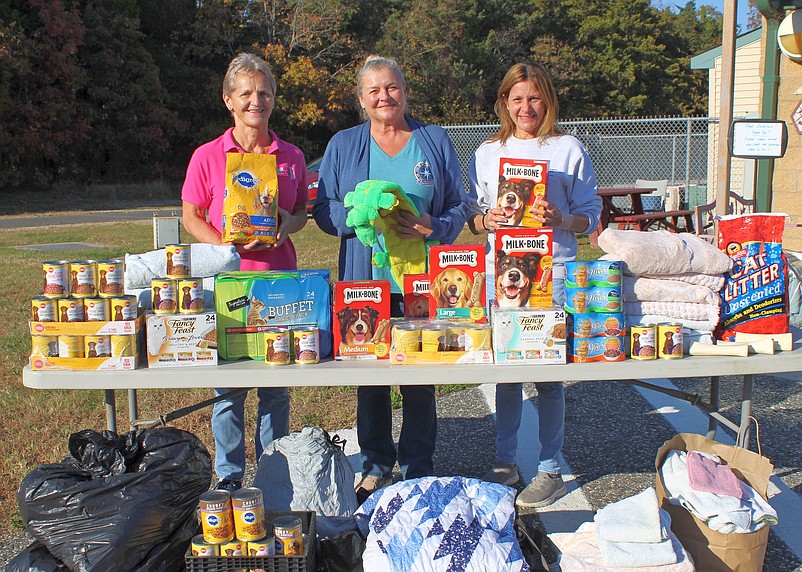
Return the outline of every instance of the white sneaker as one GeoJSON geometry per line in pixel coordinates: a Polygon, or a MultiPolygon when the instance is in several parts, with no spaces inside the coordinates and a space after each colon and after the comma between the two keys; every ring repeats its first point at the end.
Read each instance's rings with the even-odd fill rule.
{"type": "Polygon", "coordinates": [[[518,482],[520,478],[518,471],[517,464],[497,463],[492,468],[481,477],[482,481],[497,483],[508,486],[512,486],[518,482]]]}

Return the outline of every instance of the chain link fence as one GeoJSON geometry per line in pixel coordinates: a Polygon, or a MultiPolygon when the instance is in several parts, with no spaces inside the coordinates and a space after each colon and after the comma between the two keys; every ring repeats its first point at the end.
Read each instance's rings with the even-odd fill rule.
{"type": "MultiPolygon", "coordinates": [[[[714,200],[719,124],[718,118],[698,117],[681,117],[667,118],[656,117],[652,118],[597,120],[575,120],[559,122],[561,131],[575,136],[584,144],[591,158],[600,187],[623,187],[635,185],[636,179],[667,180],[669,185],[679,187],[681,208],[691,208],[714,200]]],[[[453,142],[461,164],[466,189],[468,165],[475,150],[486,138],[497,131],[498,124],[444,126],[453,142]]],[[[744,160],[733,159],[730,178],[731,188],[736,192],[744,188],[744,175],[747,165],[744,160]]],[[[749,189],[744,189],[743,195],[749,197],[749,189]]]]}

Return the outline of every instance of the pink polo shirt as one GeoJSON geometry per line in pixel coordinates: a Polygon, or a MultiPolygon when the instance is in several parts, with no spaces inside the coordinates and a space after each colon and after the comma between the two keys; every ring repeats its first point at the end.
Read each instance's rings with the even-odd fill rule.
{"type": "MultiPolygon", "coordinates": [[[[246,152],[233,140],[233,128],[229,128],[222,136],[197,148],[190,160],[181,194],[182,200],[207,210],[209,223],[222,235],[222,212],[225,187],[226,153],[233,152],[246,152]]],[[[278,138],[274,132],[270,130],[272,141],[268,153],[276,155],[279,193],[279,206],[291,213],[298,207],[306,204],[308,196],[304,155],[297,147],[278,138]]],[[[241,270],[293,270],[297,268],[297,258],[293,242],[288,238],[279,248],[245,253],[241,253],[241,270]]]]}

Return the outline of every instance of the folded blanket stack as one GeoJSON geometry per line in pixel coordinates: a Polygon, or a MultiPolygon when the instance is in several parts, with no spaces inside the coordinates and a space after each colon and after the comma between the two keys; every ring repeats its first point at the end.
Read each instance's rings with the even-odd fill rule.
{"type": "Polygon", "coordinates": [[[640,493],[608,505],[597,512],[592,523],[584,523],[571,538],[565,534],[553,534],[548,536],[560,551],[560,568],[565,572],[573,570],[652,570],[662,572],[695,570],[689,557],[670,529],[670,517],[667,512],[660,509],[655,489],[650,487],[640,493]]]}
{"type": "Polygon", "coordinates": [[[732,260],[716,247],[690,233],[675,234],[664,230],[647,232],[606,229],[599,237],[599,245],[606,253],[602,258],[622,260],[627,276],[623,289],[624,311],[630,324],[669,322],[682,324],[691,337],[709,336],[719,322],[720,301],[719,292],[725,282],[723,274],[731,268],[732,260]]]}
{"type": "Polygon", "coordinates": [[[719,458],[715,455],[702,452],[673,450],[666,457],[660,469],[667,497],[672,504],[683,506],[713,530],[723,533],[752,533],[767,525],[778,524],[777,512],[750,486],[736,477],[728,467],[722,466],[719,458]]]}
{"type": "MultiPolygon", "coordinates": [[[[204,288],[204,304],[207,309],[214,309],[214,277],[217,273],[240,270],[240,257],[234,246],[198,243],[191,246],[191,272],[194,277],[203,278],[204,288]]],[[[147,309],[151,309],[151,280],[166,277],[166,254],[164,249],[160,249],[141,254],[125,254],[125,293],[136,295],[139,301],[139,305],[147,309]]]]}

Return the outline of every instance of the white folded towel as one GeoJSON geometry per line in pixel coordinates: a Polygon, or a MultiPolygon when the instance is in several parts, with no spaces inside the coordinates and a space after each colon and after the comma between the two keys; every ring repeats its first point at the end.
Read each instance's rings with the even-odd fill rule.
{"type": "Polygon", "coordinates": [[[597,532],[599,539],[612,542],[651,543],[658,543],[667,539],[668,535],[661,525],[659,504],[654,487],[649,487],[642,492],[607,505],[599,510],[593,519],[598,523],[597,532]]]}
{"type": "Polygon", "coordinates": [[[715,292],[719,292],[723,287],[725,280],[724,274],[719,274],[713,275],[697,273],[682,273],[684,274],[666,275],[646,275],[643,277],[652,278],[658,278],[664,280],[669,280],[683,282],[694,285],[707,287],[715,292]]]}
{"type": "Polygon", "coordinates": [[[636,301],[662,301],[681,302],[701,304],[720,305],[720,298],[718,292],[712,290],[708,287],[692,284],[680,281],[657,278],[635,277],[626,277],[623,282],[622,293],[625,302],[636,301]]]}
{"type": "MultiPolygon", "coordinates": [[[[599,548],[605,565],[612,569],[656,566],[665,566],[677,563],[679,558],[673,542],[668,533],[666,539],[657,543],[627,542],[611,542],[598,538],[599,548]]],[[[666,511],[659,509],[659,518],[664,524],[666,530],[670,530],[670,517],[666,511]]]]}
{"type": "MultiPolygon", "coordinates": [[[[191,272],[193,276],[205,278],[223,272],[240,270],[240,257],[234,246],[226,245],[217,245],[202,243],[196,243],[191,245],[191,272]]],[[[150,287],[152,279],[165,277],[166,271],[166,256],[164,248],[141,254],[125,254],[125,291],[150,287]]]]}
{"type": "Polygon", "coordinates": [[[662,301],[648,301],[646,302],[625,302],[623,306],[626,315],[640,315],[653,314],[666,316],[675,319],[702,321],[707,321],[717,324],[720,316],[720,306],[711,304],[702,304],[682,302],[662,301]]]}

